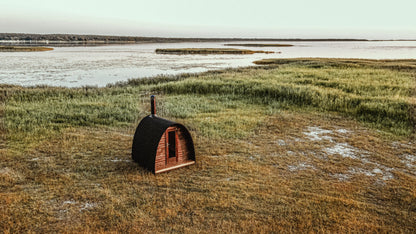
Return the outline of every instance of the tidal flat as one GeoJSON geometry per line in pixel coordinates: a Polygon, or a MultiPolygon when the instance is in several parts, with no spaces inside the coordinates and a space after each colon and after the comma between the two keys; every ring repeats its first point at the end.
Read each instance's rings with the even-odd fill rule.
{"type": "Polygon", "coordinates": [[[27,87],[0,84],[0,199],[0,230],[7,232],[178,232],[186,233],[247,232],[396,232],[413,233],[416,229],[416,144],[415,140],[416,60],[310,59],[275,59],[261,62],[264,66],[227,69],[195,74],[173,75],[131,80],[102,87],[61,88],[45,86],[27,87]],[[140,120],[150,112],[149,97],[152,93],[157,95],[158,116],[185,124],[194,138],[196,154],[196,165],[156,176],[144,170],[131,160],[131,146],[134,132],[140,120]]]}

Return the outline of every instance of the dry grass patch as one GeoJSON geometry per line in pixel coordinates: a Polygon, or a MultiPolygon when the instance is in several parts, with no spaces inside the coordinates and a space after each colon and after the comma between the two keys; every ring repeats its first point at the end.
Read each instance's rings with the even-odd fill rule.
{"type": "MultiPolygon", "coordinates": [[[[193,131],[197,155],[197,165],[156,176],[144,170],[132,161],[130,157],[134,126],[122,129],[85,128],[67,129],[59,137],[43,142],[30,149],[18,161],[9,159],[1,163],[1,229],[13,232],[31,231],[40,232],[116,231],[187,232],[276,232],[281,231],[306,232],[332,231],[383,232],[398,231],[411,232],[415,230],[416,204],[415,188],[416,176],[404,161],[409,153],[416,152],[415,142],[388,140],[354,122],[336,116],[282,111],[279,115],[267,115],[246,137],[218,139],[204,136],[193,131]],[[342,144],[353,151],[327,151],[338,144],[342,144]]],[[[416,161],[407,160],[412,166],[416,166],[416,161]]],[[[230,116],[239,114],[230,112],[230,116]]]]}

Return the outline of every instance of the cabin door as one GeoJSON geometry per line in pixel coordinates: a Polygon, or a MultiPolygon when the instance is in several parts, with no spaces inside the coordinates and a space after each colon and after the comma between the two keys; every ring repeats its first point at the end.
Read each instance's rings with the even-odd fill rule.
{"type": "Polygon", "coordinates": [[[177,142],[177,137],[176,130],[174,129],[172,130],[167,130],[166,133],[166,148],[167,146],[166,153],[166,164],[174,164],[178,161],[177,142]]]}

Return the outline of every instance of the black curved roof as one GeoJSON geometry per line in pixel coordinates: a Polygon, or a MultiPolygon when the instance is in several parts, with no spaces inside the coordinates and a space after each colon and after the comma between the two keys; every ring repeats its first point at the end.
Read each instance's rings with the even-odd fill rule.
{"type": "Polygon", "coordinates": [[[192,138],[189,132],[186,127],[181,124],[152,115],[148,115],[142,119],[138,126],[134,135],[133,143],[132,148],[132,159],[138,163],[145,168],[155,173],[155,163],[157,148],[160,140],[163,134],[168,127],[175,126],[179,127],[182,131],[186,140],[190,155],[189,155],[191,160],[195,160],[195,153],[192,138]]]}

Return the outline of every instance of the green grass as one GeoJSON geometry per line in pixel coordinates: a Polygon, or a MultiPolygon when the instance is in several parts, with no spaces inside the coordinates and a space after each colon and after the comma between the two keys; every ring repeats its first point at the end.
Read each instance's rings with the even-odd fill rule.
{"type": "Polygon", "coordinates": [[[143,115],[139,108],[141,95],[138,88],[125,88],[103,89],[90,88],[76,89],[48,88],[9,88],[5,87],[3,92],[7,97],[5,109],[4,124],[5,129],[10,132],[9,137],[14,138],[24,138],[28,137],[30,141],[47,138],[51,134],[58,133],[64,129],[82,126],[89,127],[98,126],[123,127],[129,125],[143,115]]]}
{"type": "MultiPolygon", "coordinates": [[[[221,116],[234,109],[229,105],[253,105],[257,108],[267,109],[266,112],[275,113],[274,109],[299,110],[308,110],[318,112],[338,113],[343,116],[354,118],[372,127],[397,136],[410,136],[415,130],[415,84],[414,61],[389,61],[322,59],[291,59],[287,60],[268,60],[268,64],[276,64],[271,67],[243,68],[204,73],[197,75],[163,76],[152,79],[140,79],[114,85],[100,89],[96,88],[68,89],[42,87],[34,88],[3,87],[2,99],[6,99],[4,127],[11,132],[22,132],[26,133],[52,131],[75,126],[108,126],[117,127],[129,125],[143,116],[145,112],[138,112],[138,107],[145,92],[167,94],[169,99],[161,105],[167,106],[162,115],[182,119],[191,118],[198,119],[202,113],[221,116]],[[178,106],[181,101],[176,99],[169,101],[172,95],[186,95],[188,100],[178,106]],[[207,105],[206,98],[215,95],[215,100],[207,105]]],[[[197,123],[209,125],[208,121],[196,120],[197,123]]],[[[203,132],[213,132],[211,128],[203,132]]]]}
{"type": "Polygon", "coordinates": [[[346,116],[350,116],[375,127],[399,135],[410,135],[414,130],[415,119],[413,114],[415,109],[414,96],[415,79],[413,73],[405,71],[395,71],[383,68],[377,69],[370,67],[322,67],[318,68],[292,64],[288,65],[282,65],[277,69],[252,70],[248,69],[242,72],[227,72],[217,75],[208,75],[190,78],[185,80],[153,86],[153,90],[171,94],[196,94],[200,95],[217,94],[239,98],[248,102],[269,105],[277,102],[281,106],[289,108],[311,108],[318,111],[331,112],[336,112],[346,116]]]}
{"type": "Polygon", "coordinates": [[[409,136],[415,131],[415,77],[413,70],[409,70],[414,62],[405,62],[395,61],[393,66],[387,63],[368,60],[348,60],[342,61],[317,59],[319,60],[275,60],[279,65],[275,67],[231,69],[217,72],[209,72],[196,75],[168,76],[151,79],[134,80],[100,89],[87,87],[79,89],[43,88],[3,88],[3,100],[8,92],[7,99],[5,128],[12,132],[39,132],[52,129],[56,130],[74,126],[125,126],[143,116],[145,112],[137,112],[143,92],[162,93],[172,95],[188,95],[187,101],[178,106],[179,100],[163,103],[167,107],[162,116],[181,118],[197,118],[199,112],[215,115],[232,111],[229,106],[236,102],[262,107],[273,113],[273,108],[281,109],[300,110],[307,109],[320,112],[333,112],[356,119],[373,127],[400,136],[409,136]],[[208,105],[205,98],[214,95],[215,102],[208,105]]]}
{"type": "Polygon", "coordinates": [[[335,67],[326,65],[324,60],[317,69],[316,65],[290,64],[282,64],[278,68],[229,70],[218,73],[209,73],[182,78],[178,77],[161,77],[151,82],[146,80],[138,81],[132,81],[125,87],[112,87],[101,89],[90,88],[76,89],[43,88],[13,89],[5,89],[14,94],[8,99],[6,128],[14,131],[18,130],[28,132],[38,127],[48,129],[75,126],[118,126],[130,123],[138,118],[137,108],[142,90],[148,90],[152,92],[162,92],[166,94],[196,95],[191,102],[196,104],[189,105],[189,100],[178,107],[179,100],[172,101],[172,108],[166,108],[171,112],[163,113],[167,116],[182,118],[193,117],[197,111],[202,108],[204,112],[209,112],[209,108],[218,112],[228,110],[223,106],[208,106],[204,103],[206,95],[218,95],[216,103],[234,103],[229,100],[237,100],[241,102],[263,106],[291,109],[308,109],[322,112],[335,112],[345,116],[349,116],[377,128],[397,135],[408,136],[414,132],[414,94],[415,80],[412,72],[370,67],[335,67]]]}
{"type": "Polygon", "coordinates": [[[144,232],[161,233],[170,232],[193,233],[243,232],[264,233],[289,232],[357,232],[361,233],[386,232],[414,233],[416,229],[416,182],[414,170],[416,166],[415,121],[415,61],[338,60],[334,59],[290,59],[269,61],[270,66],[232,69],[202,73],[132,80],[102,88],[70,88],[0,86],[0,230],[5,233],[36,232],[144,232]],[[131,145],[134,132],[140,120],[150,112],[150,94],[156,94],[158,115],[184,124],[190,131],[194,140],[197,160],[195,165],[155,176],[141,168],[131,160],[131,145]]]}
{"type": "Polygon", "coordinates": [[[47,128],[52,127],[63,128],[73,126],[84,126],[105,125],[116,126],[130,123],[135,120],[134,116],[137,116],[138,103],[138,98],[134,99],[133,91],[120,89],[107,92],[94,89],[76,90],[42,89],[28,89],[9,99],[7,112],[8,116],[13,116],[15,122],[5,126],[9,129],[16,131],[30,131],[38,126],[47,128]]]}

